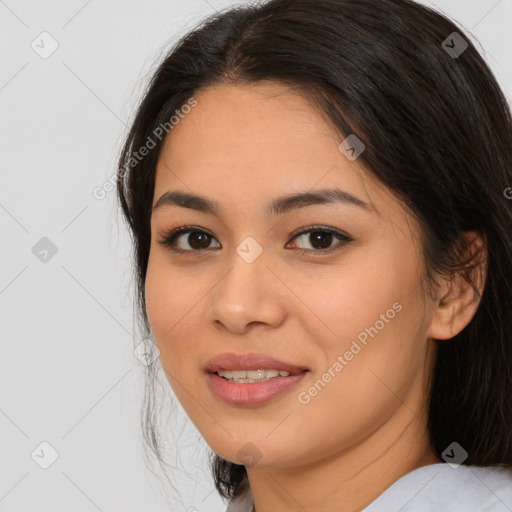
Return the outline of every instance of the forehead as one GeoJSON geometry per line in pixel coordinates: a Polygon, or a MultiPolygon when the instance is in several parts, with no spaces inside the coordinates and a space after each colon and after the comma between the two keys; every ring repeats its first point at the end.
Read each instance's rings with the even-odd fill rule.
{"type": "Polygon", "coordinates": [[[236,159],[253,160],[260,162],[288,160],[295,155],[297,160],[314,159],[314,153],[323,149],[317,146],[323,141],[323,146],[332,146],[339,137],[314,106],[294,90],[282,85],[265,83],[246,86],[224,85],[209,87],[194,94],[197,104],[173,129],[167,137],[165,147],[174,162],[189,161],[191,157],[198,159],[207,159],[216,163],[228,163],[236,159]]]}
{"type": "Polygon", "coordinates": [[[297,91],[283,85],[272,83],[259,83],[248,86],[228,85],[212,86],[194,93],[197,105],[181,118],[166,138],[157,167],[154,202],[168,190],[175,189],[217,198],[221,202],[261,202],[261,198],[269,199],[287,193],[335,186],[374,204],[382,194],[385,200],[393,200],[386,188],[357,161],[348,161],[338,147],[343,138],[321,112],[297,91]]]}

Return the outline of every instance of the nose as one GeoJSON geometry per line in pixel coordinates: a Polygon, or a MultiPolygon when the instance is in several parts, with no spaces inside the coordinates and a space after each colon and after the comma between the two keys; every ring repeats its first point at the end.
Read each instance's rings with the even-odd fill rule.
{"type": "Polygon", "coordinates": [[[228,331],[235,334],[243,334],[255,326],[278,327],[283,323],[286,316],[286,311],[284,302],[286,290],[280,280],[275,277],[275,270],[270,268],[269,262],[264,251],[257,259],[249,263],[234,250],[233,254],[228,263],[228,269],[220,279],[209,296],[209,302],[207,310],[207,319],[216,329],[228,331]]]}

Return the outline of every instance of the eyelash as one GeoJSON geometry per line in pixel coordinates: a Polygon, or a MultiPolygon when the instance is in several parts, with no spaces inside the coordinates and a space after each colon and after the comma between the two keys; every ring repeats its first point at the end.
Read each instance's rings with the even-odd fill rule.
{"type": "MultiPolygon", "coordinates": [[[[354,240],[343,233],[333,229],[317,225],[302,227],[294,233],[290,241],[305,233],[315,232],[319,232],[331,234],[338,238],[340,243],[331,248],[315,250],[316,249],[295,249],[299,254],[308,255],[321,255],[329,253],[339,249],[347,243],[354,240]]],[[[203,256],[203,253],[210,249],[204,249],[200,250],[194,249],[190,250],[178,249],[173,246],[174,242],[178,236],[187,233],[198,233],[205,234],[214,238],[211,234],[204,230],[193,226],[182,226],[168,232],[161,233],[162,239],[157,242],[162,246],[166,247],[174,253],[181,255],[188,253],[194,256],[199,257],[203,256]]]]}

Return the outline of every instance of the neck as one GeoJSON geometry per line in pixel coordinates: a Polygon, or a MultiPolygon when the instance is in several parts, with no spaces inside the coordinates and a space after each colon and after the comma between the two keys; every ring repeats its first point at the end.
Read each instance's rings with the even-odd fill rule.
{"type": "Polygon", "coordinates": [[[418,417],[404,404],[384,425],[356,445],[307,464],[290,467],[265,467],[257,466],[246,468],[255,506],[255,512],[270,512],[276,510],[331,512],[342,510],[346,512],[359,512],[372,502],[400,477],[422,466],[443,462],[430,445],[426,419],[418,417]]]}

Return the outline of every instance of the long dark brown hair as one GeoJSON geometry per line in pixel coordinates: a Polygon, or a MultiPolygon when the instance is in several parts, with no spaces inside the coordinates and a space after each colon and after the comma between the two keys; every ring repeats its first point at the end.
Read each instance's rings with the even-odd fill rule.
{"type": "MultiPolygon", "coordinates": [[[[421,225],[423,255],[428,286],[436,286],[436,276],[460,273],[468,279],[473,265],[461,234],[469,230],[481,233],[487,243],[488,265],[486,283],[477,312],[467,327],[450,340],[436,340],[438,352],[429,401],[429,426],[432,443],[439,455],[455,440],[469,453],[464,465],[512,465],[512,188],[512,121],[509,106],[493,74],[471,41],[453,22],[432,9],[408,0],[272,0],[233,7],[212,15],[174,45],[151,78],[121,152],[118,171],[118,199],[133,240],[137,308],[145,338],[150,332],[145,305],[144,287],[151,239],[150,220],[155,183],[155,169],[164,138],[159,139],[153,134],[200,89],[220,83],[247,84],[269,80],[301,90],[331,120],[342,138],[354,133],[367,147],[359,158],[370,171],[398,197],[421,225]],[[149,136],[156,144],[144,158],[134,158],[134,153],[147,144],[149,136]]],[[[211,464],[216,488],[225,499],[241,495],[248,487],[246,468],[212,454],[211,464]]],[[[155,422],[153,396],[149,390],[144,399],[142,424],[145,440],[161,462],[163,457],[155,422]]]]}

